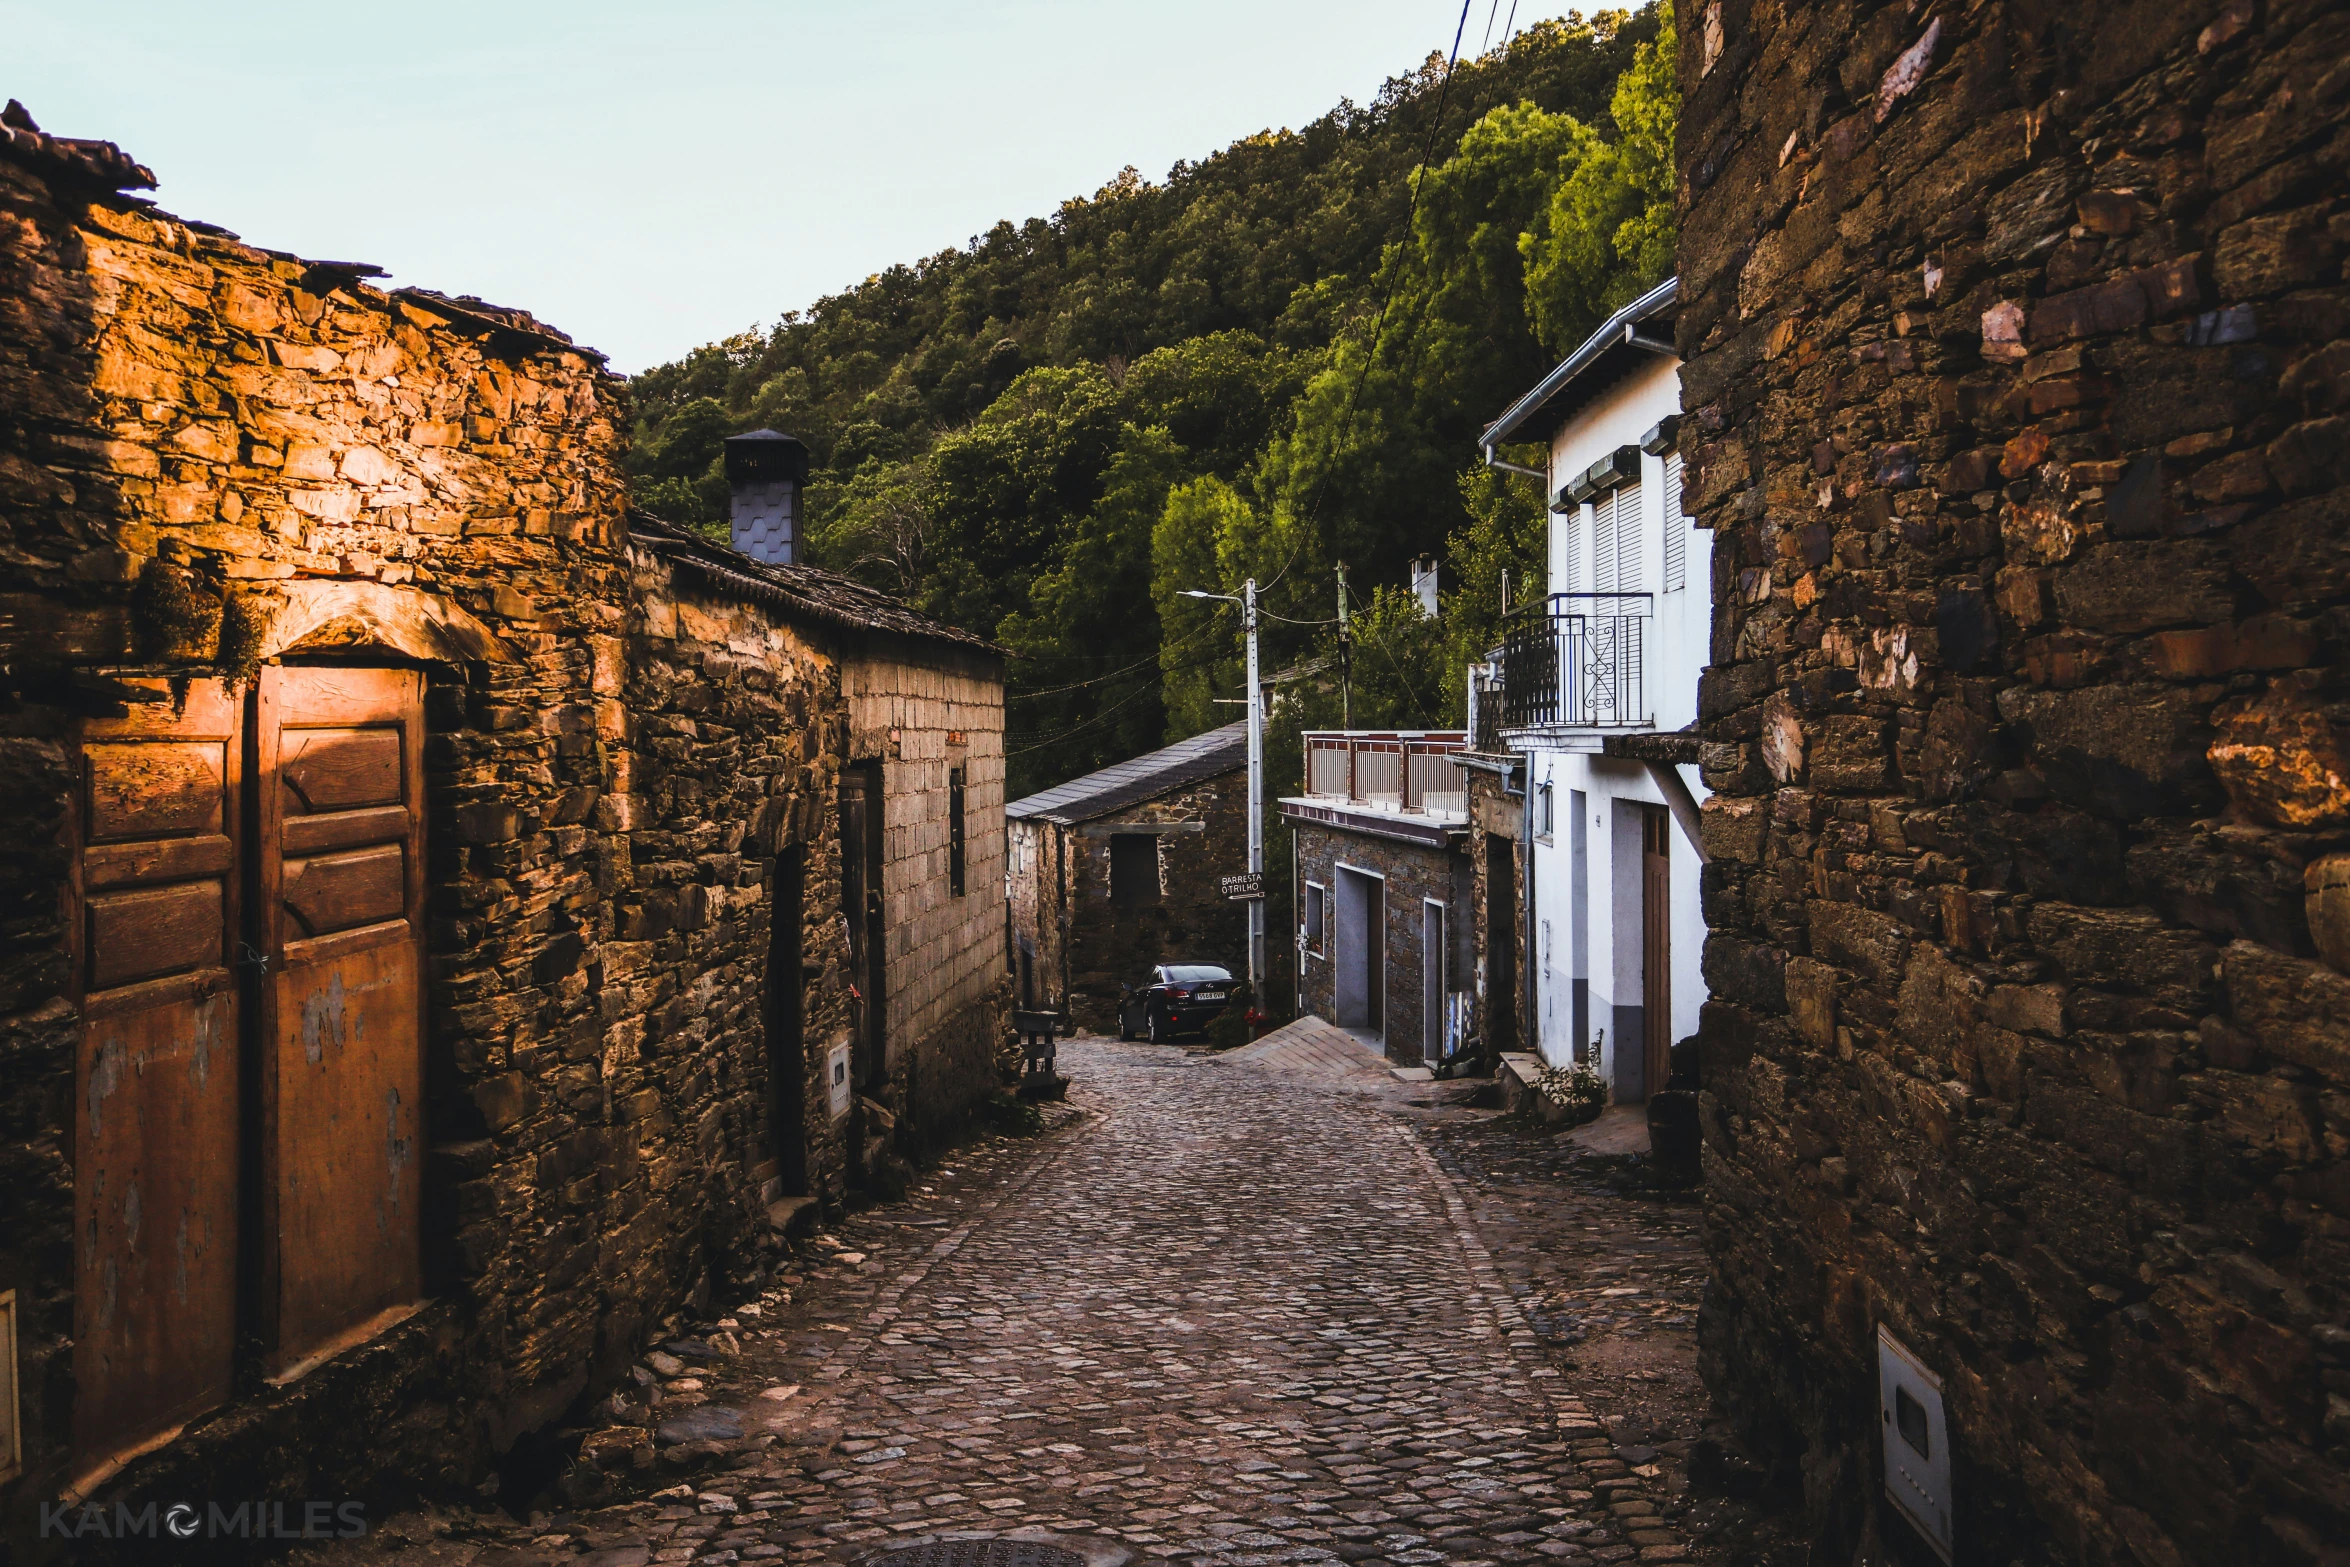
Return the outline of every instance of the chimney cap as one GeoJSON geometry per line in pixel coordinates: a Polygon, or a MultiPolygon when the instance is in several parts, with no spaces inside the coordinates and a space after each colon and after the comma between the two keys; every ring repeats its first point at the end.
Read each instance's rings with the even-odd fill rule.
{"type": "Polygon", "coordinates": [[[786,478],[804,484],[808,473],[809,455],[806,445],[794,436],[771,429],[759,429],[727,437],[723,443],[725,472],[731,482],[759,481],[786,478]]]}

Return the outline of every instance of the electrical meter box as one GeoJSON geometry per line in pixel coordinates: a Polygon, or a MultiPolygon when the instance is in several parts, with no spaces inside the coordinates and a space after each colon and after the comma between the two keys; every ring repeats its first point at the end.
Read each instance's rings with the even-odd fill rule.
{"type": "Polygon", "coordinates": [[[1953,1539],[1951,1495],[1952,1465],[1941,1379],[1881,1325],[1878,1330],[1878,1360],[1884,1480],[1887,1497],[1946,1563],[1952,1561],[1953,1539]]]}

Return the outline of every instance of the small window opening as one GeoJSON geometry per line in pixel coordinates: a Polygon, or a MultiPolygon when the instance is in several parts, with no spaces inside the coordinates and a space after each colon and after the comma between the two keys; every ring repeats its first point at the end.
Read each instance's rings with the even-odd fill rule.
{"type": "Polygon", "coordinates": [[[1111,902],[1117,908],[1137,908],[1160,903],[1158,836],[1154,834],[1118,833],[1110,837],[1110,866],[1111,902]]]}
{"type": "Polygon", "coordinates": [[[966,891],[966,869],[965,770],[959,767],[949,770],[949,875],[951,896],[962,897],[966,891]]]}

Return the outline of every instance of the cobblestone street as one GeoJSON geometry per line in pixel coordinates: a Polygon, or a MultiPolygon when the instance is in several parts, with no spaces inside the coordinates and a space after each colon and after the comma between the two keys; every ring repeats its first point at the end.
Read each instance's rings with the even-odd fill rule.
{"type": "Polygon", "coordinates": [[[1312,1080],[1175,1049],[1083,1039],[1063,1047],[1073,1097],[1043,1136],[986,1141],[925,1174],[906,1202],[870,1210],[809,1245],[778,1288],[710,1323],[684,1325],[637,1373],[659,1403],[605,1406],[616,1424],[587,1437],[587,1457],[618,1477],[570,1512],[423,1512],[389,1520],[363,1544],[318,1549],[310,1559],[476,1563],[835,1560],[942,1533],[1031,1530],[1116,1536],[1143,1559],[1253,1566],[1320,1560],[1399,1564],[1705,1560],[1684,1541],[1681,1456],[1698,1427],[1691,1328],[1699,1273],[1692,1204],[1631,1189],[1619,1167],[1461,1104],[1478,1085],[1312,1080]]]}

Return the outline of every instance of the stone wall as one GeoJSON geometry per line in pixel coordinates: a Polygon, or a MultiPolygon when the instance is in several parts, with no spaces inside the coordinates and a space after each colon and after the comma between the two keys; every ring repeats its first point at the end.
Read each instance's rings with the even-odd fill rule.
{"type": "Polygon", "coordinates": [[[881,758],[884,818],[883,882],[889,992],[884,1014],[893,1086],[920,1123],[995,1089],[996,1026],[1005,1011],[1005,847],[1002,676],[994,658],[902,647],[890,637],[850,661],[845,676],[851,758],[881,758]],[[962,892],[954,892],[950,875],[950,774],[963,774],[965,834],[962,892]],[[993,1021],[970,1026],[966,1015],[977,1006],[993,1021]]]}
{"type": "Polygon", "coordinates": [[[1942,1376],[1952,1428],[1960,1561],[2333,1561],[2350,1519],[2350,967],[2338,911],[2350,816],[2344,665],[2350,651],[2345,136],[2350,14],[2320,3],[1779,5],[1720,0],[1683,18],[1681,318],[1689,504],[1716,534],[1714,664],[1702,684],[1710,988],[1700,1041],[1712,1288],[1701,1323],[1705,1375],[1762,1456],[1802,1483],[1822,1561],[1904,1534],[1880,1498],[1874,1334],[1882,1324],[1942,1376]]]}
{"type": "Polygon", "coordinates": [[[613,1018],[602,1039],[601,1079],[617,1094],[665,1089],[664,1099],[696,1108],[695,1143],[742,1163],[718,1182],[724,1241],[734,1249],[765,1220],[760,1205],[789,1127],[771,1123],[773,1113],[797,1105],[807,1191],[837,1205],[853,1168],[843,1123],[830,1114],[826,1047],[851,1036],[850,972],[841,909],[837,782],[847,729],[839,648],[764,606],[714,597],[648,548],[630,551],[636,601],[624,688],[630,723],[611,760],[612,791],[600,804],[606,819],[627,824],[630,859],[625,881],[615,878],[613,936],[595,948],[587,980],[613,1018]],[[802,1028],[797,1042],[771,1037],[767,1023],[778,856],[797,853],[801,867],[802,1028]],[[798,1084],[770,1083],[770,1072],[797,1067],[798,1084]]]}
{"type": "MultiPolygon", "coordinates": [[[[299,261],[118,194],[145,175],[111,146],[43,137],[12,107],[0,159],[0,512],[9,565],[0,613],[0,765],[16,820],[0,869],[0,1289],[19,1292],[26,1474],[0,1489],[0,1534],[28,1538],[34,1511],[98,1456],[71,1452],[75,1257],[71,1128],[80,1035],[63,921],[68,805],[77,725],[116,706],[128,675],[241,684],[268,661],[317,656],[424,668],[427,919],[423,1310],[284,1386],[268,1389],[242,1364],[237,1397],[110,1481],[105,1496],[312,1498],[460,1486],[623,1367],[657,1323],[757,1259],[780,1133],[766,1013],[774,857],[804,852],[802,1050],[811,1184],[838,1199],[847,1163],[818,1078],[825,1041],[846,1026],[835,779],[852,737],[842,669],[854,661],[868,689],[948,682],[976,749],[974,823],[1000,798],[1000,696],[971,646],[859,631],[879,602],[801,613],[801,599],[722,572],[681,579],[661,545],[630,537],[620,472],[623,390],[596,357],[519,311],[367,284],[362,267],[299,261]]],[[[926,929],[927,962],[958,977],[929,1000],[934,1035],[991,1034],[994,1016],[955,1016],[1000,964],[1000,928],[982,920],[926,929]]],[[[928,851],[904,862],[908,906],[930,906],[928,851]]],[[[984,826],[968,903],[994,913],[984,826]]]]}
{"type": "Polygon", "coordinates": [[[1511,794],[1503,776],[1484,768],[1464,769],[1470,828],[1465,846],[1470,876],[1469,908],[1476,979],[1473,1026],[1488,1062],[1502,1053],[1529,1049],[1525,1018],[1526,926],[1522,891],[1528,871],[1522,833],[1522,796],[1511,794]]]}
{"type": "MultiPolygon", "coordinates": [[[[1474,872],[1464,852],[1291,818],[1297,842],[1300,909],[1308,882],[1321,884],[1335,899],[1338,867],[1341,863],[1383,878],[1382,971],[1384,975],[1383,1039],[1389,1061],[1415,1067],[1425,1061],[1424,950],[1423,903],[1432,899],[1447,905],[1450,989],[1475,990],[1471,958],[1476,949],[1474,931],[1467,923],[1474,909],[1474,872]]],[[[1299,1011],[1338,1022],[1333,991],[1336,963],[1348,960],[1338,951],[1335,902],[1326,905],[1322,954],[1306,953],[1299,986],[1299,1011]]]]}

